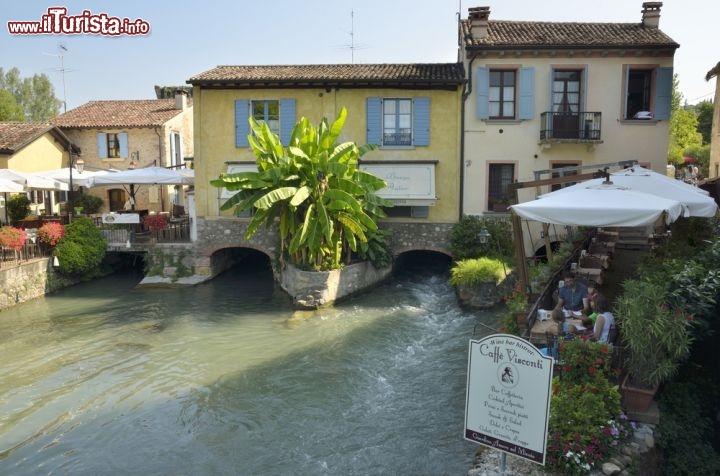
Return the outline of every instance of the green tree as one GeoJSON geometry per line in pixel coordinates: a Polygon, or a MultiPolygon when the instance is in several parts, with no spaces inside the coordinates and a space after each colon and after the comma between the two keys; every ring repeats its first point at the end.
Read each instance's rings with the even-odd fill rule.
{"type": "Polygon", "coordinates": [[[703,144],[711,144],[712,123],[714,110],[714,105],[712,101],[706,100],[695,105],[698,121],[698,132],[702,133],[703,144]]]}
{"type": "Polygon", "coordinates": [[[696,114],[692,109],[683,108],[673,112],[670,121],[670,137],[668,153],[668,162],[678,165],[683,164],[683,157],[687,149],[702,146],[702,135],[697,131],[698,121],[696,114]]]}
{"type": "Polygon", "coordinates": [[[316,270],[337,269],[350,260],[353,252],[362,254],[377,248],[377,242],[384,239],[377,225],[377,219],[386,216],[381,207],[392,206],[389,202],[377,196],[376,192],[387,185],[383,180],[358,168],[358,159],[368,151],[375,149],[374,145],[358,146],[351,142],[336,144],[348,114],[343,107],[332,126],[324,118],[316,128],[304,117],[293,128],[289,146],[283,147],[277,135],[272,133],[267,125],[250,118],[251,134],[248,139],[258,165],[258,171],[222,175],[210,184],[238,192],[222,206],[223,210],[235,209],[237,213],[250,209],[255,209],[246,232],[247,239],[255,234],[260,226],[278,226],[280,239],[281,259],[289,258],[290,262],[302,268],[316,270]]]}
{"type": "Polygon", "coordinates": [[[8,90],[0,89],[0,121],[19,121],[21,122],[25,120],[24,112],[12,94],[8,90]]]}
{"type": "Polygon", "coordinates": [[[22,109],[25,120],[36,122],[40,122],[48,120],[54,117],[58,114],[62,102],[55,97],[53,86],[48,76],[44,74],[36,74],[29,78],[21,78],[20,72],[17,68],[13,68],[6,72],[0,67],[0,90],[8,91],[14,97],[17,104],[22,109]]]}

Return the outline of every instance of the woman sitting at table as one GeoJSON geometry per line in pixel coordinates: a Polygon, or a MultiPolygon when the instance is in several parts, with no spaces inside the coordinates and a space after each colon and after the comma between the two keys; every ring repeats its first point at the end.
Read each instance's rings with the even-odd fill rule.
{"type": "Polygon", "coordinates": [[[589,309],[589,304],[587,300],[588,289],[584,284],[577,282],[575,273],[567,272],[564,277],[563,286],[559,288],[558,295],[558,302],[555,309],[563,309],[566,315],[573,313],[577,315],[585,310],[589,309]]]}
{"type": "Polygon", "coordinates": [[[597,295],[594,306],[597,313],[597,317],[595,322],[593,334],[589,337],[591,341],[603,342],[607,342],[610,329],[615,323],[614,317],[610,310],[609,302],[603,295],[597,295]]]}

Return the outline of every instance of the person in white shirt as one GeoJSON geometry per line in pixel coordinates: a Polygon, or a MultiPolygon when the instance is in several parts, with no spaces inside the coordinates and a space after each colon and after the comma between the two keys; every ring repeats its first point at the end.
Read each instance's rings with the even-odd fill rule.
{"type": "Polygon", "coordinates": [[[610,310],[609,304],[606,298],[599,294],[595,299],[595,309],[597,316],[594,327],[593,333],[590,338],[590,340],[600,342],[607,342],[610,329],[615,323],[614,317],[610,310]]]}

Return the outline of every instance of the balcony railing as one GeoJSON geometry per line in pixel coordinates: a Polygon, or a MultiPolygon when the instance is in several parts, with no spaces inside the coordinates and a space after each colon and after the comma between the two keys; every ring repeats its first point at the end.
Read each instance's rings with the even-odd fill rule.
{"type": "Polygon", "coordinates": [[[541,123],[540,140],[543,141],[561,142],[565,141],[570,142],[601,142],[601,112],[580,112],[576,113],[556,112],[545,112],[541,114],[541,123]]]}
{"type": "Polygon", "coordinates": [[[412,146],[412,133],[408,132],[388,133],[387,132],[383,134],[383,146],[412,146]]]}

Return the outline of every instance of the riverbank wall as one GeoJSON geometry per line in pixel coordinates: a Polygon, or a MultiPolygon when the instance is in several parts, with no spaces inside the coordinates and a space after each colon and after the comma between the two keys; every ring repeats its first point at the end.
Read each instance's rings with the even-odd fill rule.
{"type": "Polygon", "coordinates": [[[0,310],[5,309],[74,284],[78,282],[57,274],[52,266],[51,258],[39,258],[6,268],[0,268],[0,280],[3,284],[0,294],[0,310]]]}

